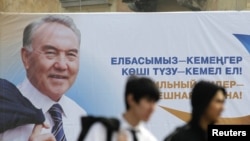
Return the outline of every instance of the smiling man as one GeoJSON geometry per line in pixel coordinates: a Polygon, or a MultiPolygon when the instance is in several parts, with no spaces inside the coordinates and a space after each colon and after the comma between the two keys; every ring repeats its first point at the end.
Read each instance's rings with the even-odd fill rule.
{"type": "Polygon", "coordinates": [[[23,46],[21,50],[21,55],[24,66],[26,70],[26,78],[18,87],[22,94],[31,101],[34,106],[43,110],[46,119],[44,125],[37,125],[31,124],[18,127],[7,131],[0,135],[0,140],[3,141],[55,141],[53,140],[60,141],[76,141],[81,129],[81,124],[80,117],[86,115],[86,112],[72,100],[65,95],[66,91],[72,86],[77,76],[79,68],[79,53],[81,36],[79,31],[71,18],[63,15],[49,15],[29,24],[24,30],[23,37],[23,46]]]}

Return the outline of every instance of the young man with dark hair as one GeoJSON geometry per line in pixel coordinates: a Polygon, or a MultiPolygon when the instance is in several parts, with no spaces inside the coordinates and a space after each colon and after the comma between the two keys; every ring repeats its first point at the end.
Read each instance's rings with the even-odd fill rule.
{"type": "MultiPolygon", "coordinates": [[[[154,81],[149,78],[144,77],[130,76],[127,81],[125,88],[125,100],[126,110],[119,119],[120,123],[120,128],[119,133],[115,133],[112,137],[112,141],[122,140],[124,139],[127,141],[157,141],[157,139],[144,127],[143,122],[147,122],[154,110],[156,103],[159,99],[159,95],[160,93],[154,81]],[[120,139],[122,135],[124,138],[120,139]]],[[[95,123],[90,129],[84,141],[106,141],[106,128],[100,123],[95,123]]]]}
{"type": "Polygon", "coordinates": [[[206,81],[199,81],[194,87],[191,94],[191,100],[192,112],[191,119],[188,123],[183,126],[177,128],[176,130],[166,137],[164,141],[207,141],[207,130],[208,126],[217,122],[224,108],[224,104],[226,97],[226,91],[223,87],[216,85],[213,83],[206,81]]]}

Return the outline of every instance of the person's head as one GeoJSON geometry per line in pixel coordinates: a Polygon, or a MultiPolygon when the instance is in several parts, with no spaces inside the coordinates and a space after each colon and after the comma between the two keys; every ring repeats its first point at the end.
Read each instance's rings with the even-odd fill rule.
{"type": "Polygon", "coordinates": [[[195,85],[191,93],[192,116],[191,122],[198,125],[202,117],[204,119],[210,124],[212,124],[218,121],[220,115],[224,109],[224,104],[226,97],[226,92],[225,88],[222,87],[215,84],[214,83],[202,80],[195,84],[195,85]]]}
{"type": "Polygon", "coordinates": [[[130,76],[127,81],[126,83],[125,90],[125,98],[126,110],[129,111],[129,110],[134,113],[135,116],[139,119],[143,121],[148,121],[150,117],[150,116],[154,110],[156,103],[159,99],[160,92],[159,92],[158,88],[152,79],[144,77],[130,76]]]}
{"type": "Polygon", "coordinates": [[[25,27],[23,34],[23,46],[21,52],[22,59],[26,72],[27,77],[34,87],[35,87],[42,93],[46,95],[55,101],[59,100],[62,95],[69,89],[75,80],[79,69],[79,52],[81,36],[80,32],[77,28],[73,21],[70,17],[63,15],[49,15],[31,23],[25,27]]]}

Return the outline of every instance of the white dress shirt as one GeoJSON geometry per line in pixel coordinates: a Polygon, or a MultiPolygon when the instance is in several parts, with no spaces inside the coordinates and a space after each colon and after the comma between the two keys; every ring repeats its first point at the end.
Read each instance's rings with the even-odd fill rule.
{"type": "MultiPolygon", "coordinates": [[[[136,130],[137,132],[136,134],[138,141],[157,141],[157,140],[153,134],[145,128],[142,122],[140,122],[137,126],[133,127],[123,118],[125,117],[121,117],[119,118],[120,122],[120,131],[126,135],[127,141],[133,141],[132,133],[129,131],[132,129],[136,130]]],[[[95,124],[91,126],[90,130],[88,132],[84,141],[106,141],[106,127],[100,123],[95,123],[95,124]]],[[[117,133],[114,133],[112,137],[112,141],[117,141],[117,133]]]]}
{"type": "MultiPolygon", "coordinates": [[[[58,102],[61,106],[63,110],[62,118],[64,131],[66,137],[68,141],[77,141],[81,131],[81,118],[82,116],[86,116],[86,112],[78,105],[72,100],[66,96],[64,94],[58,102]]],[[[21,93],[28,99],[29,99],[36,108],[42,109],[43,112],[45,116],[45,122],[49,124],[51,128],[47,129],[43,129],[40,134],[47,133],[51,133],[51,130],[54,124],[54,123],[48,111],[51,106],[56,103],[56,102],[52,100],[48,97],[37,90],[30,82],[27,78],[21,83],[21,84],[17,86],[21,93]]],[[[20,126],[13,129],[8,130],[1,134],[0,135],[0,141],[28,141],[28,139],[32,132],[34,125],[35,124],[27,124],[29,125],[20,126]]]]}

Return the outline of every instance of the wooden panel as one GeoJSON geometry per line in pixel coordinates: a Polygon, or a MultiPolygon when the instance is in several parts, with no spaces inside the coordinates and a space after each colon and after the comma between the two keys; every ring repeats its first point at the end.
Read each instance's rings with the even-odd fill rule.
{"type": "Polygon", "coordinates": [[[243,10],[247,9],[247,5],[249,5],[246,3],[250,2],[249,0],[207,0],[207,3],[204,9],[205,10],[207,11],[212,10],[243,10]]]}
{"type": "Polygon", "coordinates": [[[247,0],[237,0],[236,3],[236,10],[243,10],[247,9],[247,0]]]}
{"type": "Polygon", "coordinates": [[[65,10],[65,12],[110,12],[111,6],[109,5],[104,4],[106,5],[99,5],[87,6],[83,6],[67,7],[65,10]]]}
{"type": "Polygon", "coordinates": [[[130,10],[126,3],[123,3],[122,0],[118,0],[117,3],[117,12],[132,12],[134,11],[130,10]]]}
{"type": "Polygon", "coordinates": [[[60,4],[59,0],[1,0],[3,4],[3,11],[6,12],[63,12],[64,10],[61,6],[61,2],[60,4]]]}
{"type": "Polygon", "coordinates": [[[247,0],[247,5],[246,10],[250,10],[250,0],[247,0]]]}
{"type": "MultiPolygon", "coordinates": [[[[42,12],[95,12],[134,12],[128,8],[127,4],[122,2],[122,0],[109,0],[109,1],[111,5],[104,5],[86,6],[82,7],[78,6],[66,8],[62,8],[60,0],[0,0],[0,12],[42,12]]],[[[204,7],[203,10],[207,11],[212,10],[250,10],[250,0],[207,0],[207,2],[204,7]]],[[[179,5],[176,1],[177,0],[158,0],[158,4],[157,11],[163,12],[166,11],[190,11],[190,10],[186,8],[179,5]]]]}
{"type": "Polygon", "coordinates": [[[2,0],[0,0],[0,12],[1,12],[5,11],[3,9],[4,1],[2,0]]]}

